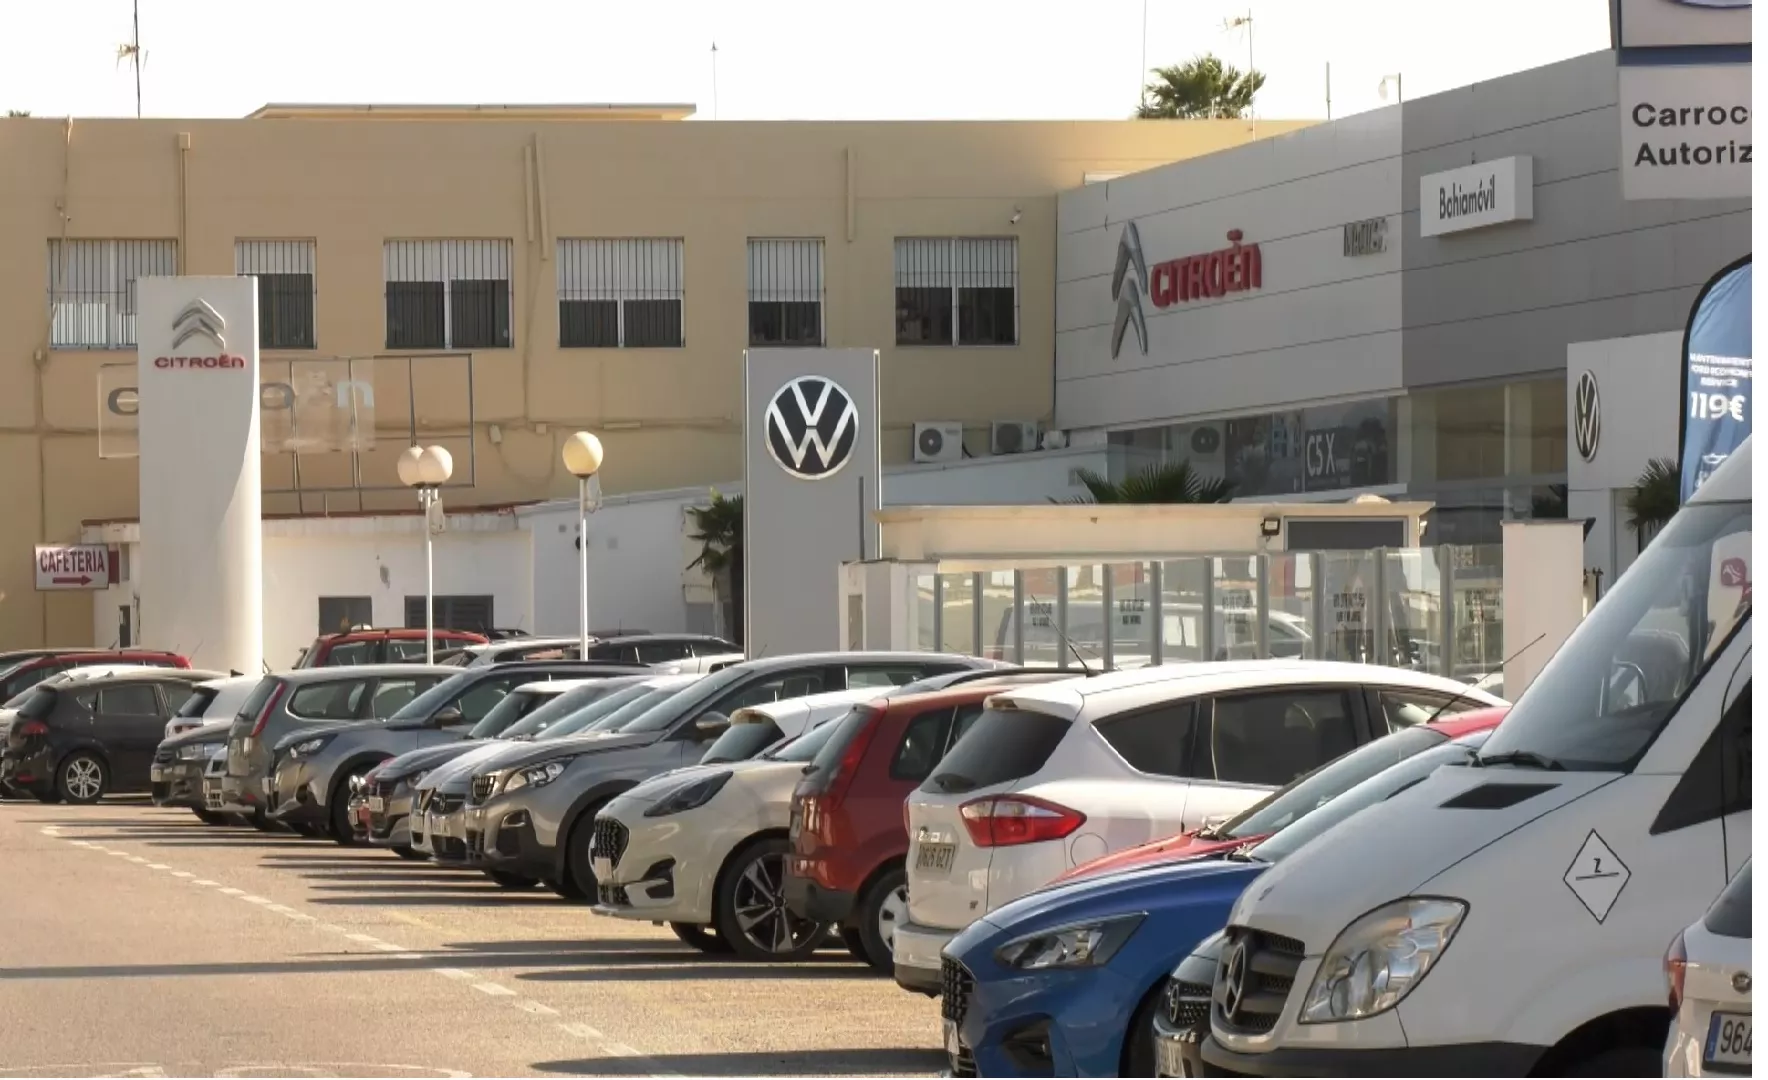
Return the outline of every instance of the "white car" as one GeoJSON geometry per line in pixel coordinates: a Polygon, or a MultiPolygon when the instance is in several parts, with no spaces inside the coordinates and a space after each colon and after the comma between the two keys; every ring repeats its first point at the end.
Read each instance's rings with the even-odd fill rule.
{"type": "MultiPolygon", "coordinates": [[[[813,730],[753,759],[694,766],[648,780],[612,800],[595,818],[591,855],[599,891],[598,914],[652,922],[667,922],[680,940],[705,952],[734,952],[747,960],[796,960],[818,949],[828,928],[793,914],[782,903],[791,797],[808,764],[839,725],[830,722],[877,695],[875,687],[868,692],[845,691],[817,698],[847,697],[848,701],[803,714],[813,730]]],[[[762,706],[761,711],[797,703],[788,701],[762,706]]]]}
{"type": "Polygon", "coordinates": [[[1751,864],[1746,862],[1701,920],[1679,934],[1665,958],[1670,1005],[1674,1018],[1665,1052],[1664,1073],[1665,1077],[1699,1077],[1721,1075],[1749,1075],[1752,1069],[1752,968],[1751,864]]]}
{"type": "Polygon", "coordinates": [[[685,674],[692,673],[709,674],[733,665],[743,663],[747,657],[741,653],[716,653],[660,662],[650,666],[661,674],[685,674]]]}
{"type": "Polygon", "coordinates": [[[242,708],[246,699],[261,680],[261,676],[236,676],[197,683],[191,694],[166,724],[164,737],[168,739],[210,723],[232,719],[242,708]]]}
{"type": "Polygon", "coordinates": [[[708,765],[748,760],[786,739],[797,737],[831,720],[843,717],[855,706],[884,696],[888,692],[876,687],[861,687],[763,703],[738,709],[730,718],[730,725],[707,749],[698,763],[708,765]]]}
{"type": "Polygon", "coordinates": [[[941,950],[968,923],[1092,859],[1236,813],[1283,784],[1365,743],[1435,715],[1503,704],[1502,700],[1449,678],[1376,665],[1270,659],[1159,666],[1009,690],[990,699],[986,710],[907,803],[909,921],[896,929],[894,961],[898,985],[932,995],[940,992],[941,950]]]}

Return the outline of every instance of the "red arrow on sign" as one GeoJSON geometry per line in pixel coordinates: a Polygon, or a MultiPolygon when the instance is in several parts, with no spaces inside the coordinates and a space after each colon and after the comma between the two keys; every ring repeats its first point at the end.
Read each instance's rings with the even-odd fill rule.
{"type": "Polygon", "coordinates": [[[90,584],[92,580],[91,576],[82,575],[77,577],[71,576],[59,576],[50,578],[53,584],[74,584],[83,585],[90,584]]]}

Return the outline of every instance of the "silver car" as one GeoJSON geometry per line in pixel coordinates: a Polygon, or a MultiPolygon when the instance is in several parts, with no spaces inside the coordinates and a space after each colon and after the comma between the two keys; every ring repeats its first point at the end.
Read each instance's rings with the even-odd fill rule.
{"type": "Polygon", "coordinates": [[[467,794],[463,841],[469,862],[489,871],[545,881],[565,896],[593,898],[597,894],[590,853],[595,814],[613,797],[661,773],[695,763],[729,726],[729,714],[749,705],[871,685],[883,690],[947,671],[1003,666],[994,661],[950,654],[898,652],[834,652],[753,660],[706,676],[689,689],[666,700],[611,735],[575,737],[532,746],[515,759],[474,771],[467,794]]]}

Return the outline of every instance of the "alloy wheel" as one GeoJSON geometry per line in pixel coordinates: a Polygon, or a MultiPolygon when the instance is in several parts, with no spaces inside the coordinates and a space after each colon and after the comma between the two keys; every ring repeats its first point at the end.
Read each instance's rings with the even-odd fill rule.
{"type": "Polygon", "coordinates": [[[772,953],[789,953],[800,950],[809,942],[826,934],[826,927],[793,914],[786,906],[783,888],[785,861],[784,854],[768,853],[759,856],[747,866],[736,884],[733,907],[738,927],[746,939],[761,951],[772,953]]]}
{"type": "Polygon", "coordinates": [[[97,798],[102,790],[103,777],[101,766],[92,758],[80,757],[68,764],[65,771],[65,780],[68,791],[78,800],[87,801],[97,798]]]}

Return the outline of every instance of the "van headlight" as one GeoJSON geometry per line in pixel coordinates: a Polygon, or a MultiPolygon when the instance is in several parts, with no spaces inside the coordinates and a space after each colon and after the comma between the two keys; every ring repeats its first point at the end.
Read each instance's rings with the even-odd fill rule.
{"type": "Polygon", "coordinates": [[[504,782],[503,790],[507,793],[530,787],[537,788],[542,787],[556,780],[566,769],[572,758],[563,758],[524,768],[513,771],[504,782]]]}
{"type": "Polygon", "coordinates": [[[1141,912],[1051,928],[1014,939],[996,949],[995,958],[1004,968],[1023,970],[1091,967],[1107,963],[1146,917],[1141,912]]]}
{"type": "Polygon", "coordinates": [[[1416,897],[1390,903],[1359,918],[1338,935],[1324,956],[1300,1010],[1300,1023],[1329,1023],[1367,1018],[1391,1010],[1420,983],[1446,949],[1467,914],[1468,906],[1464,901],[1444,898],[1416,897]]]}

